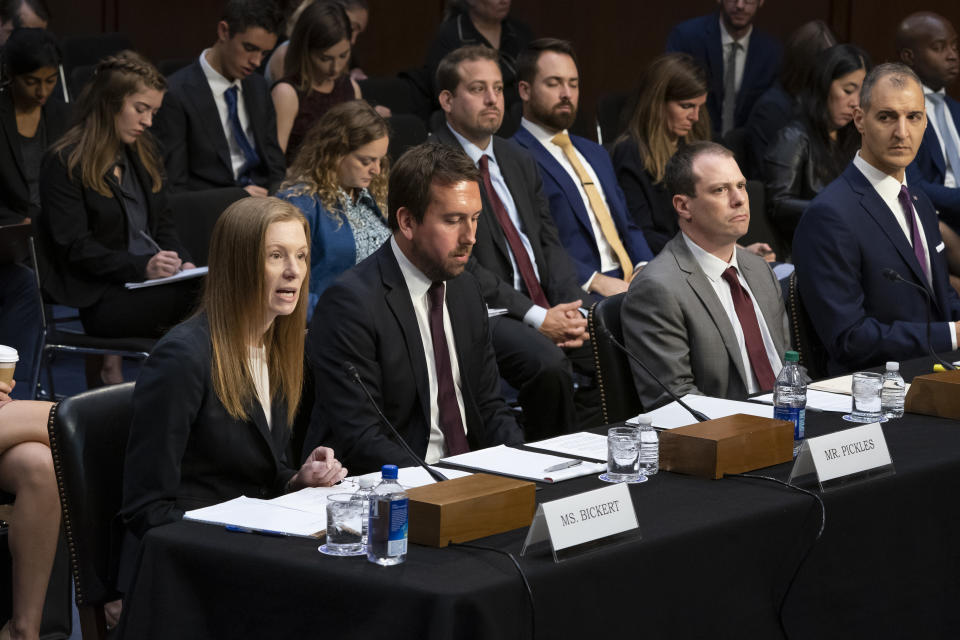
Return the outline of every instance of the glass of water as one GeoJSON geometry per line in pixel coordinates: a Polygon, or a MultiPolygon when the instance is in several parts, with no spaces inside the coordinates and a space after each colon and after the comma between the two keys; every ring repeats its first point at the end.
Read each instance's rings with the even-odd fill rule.
{"type": "Polygon", "coordinates": [[[365,555],[365,549],[362,543],[362,527],[363,519],[366,515],[363,509],[363,501],[361,497],[350,494],[331,494],[327,497],[326,512],[327,519],[326,528],[326,543],[318,549],[324,554],[337,556],[354,556],[365,555]]]}
{"type": "Polygon", "coordinates": [[[605,482],[617,483],[622,482],[638,483],[646,481],[647,477],[639,472],[639,456],[641,443],[639,431],[632,427],[613,427],[608,430],[607,442],[608,446],[608,456],[607,471],[598,477],[605,482]]]}
{"type": "Polygon", "coordinates": [[[861,423],[867,423],[882,422],[886,420],[883,415],[881,399],[882,377],[881,373],[867,372],[855,372],[852,377],[852,408],[850,414],[843,416],[845,420],[861,423]]]}

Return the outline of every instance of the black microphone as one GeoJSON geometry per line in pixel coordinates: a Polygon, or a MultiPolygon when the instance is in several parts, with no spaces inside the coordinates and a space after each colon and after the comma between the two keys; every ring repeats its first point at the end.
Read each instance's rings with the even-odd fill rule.
{"type": "Polygon", "coordinates": [[[935,352],[932,345],[931,329],[932,319],[932,298],[927,288],[904,279],[898,272],[891,268],[885,268],[881,270],[883,276],[895,283],[903,283],[913,287],[919,290],[924,294],[926,302],[926,337],[928,353],[947,370],[956,370],[954,365],[941,359],[935,352]]]}
{"type": "Polygon", "coordinates": [[[611,342],[637,364],[676,402],[694,417],[697,421],[702,422],[710,420],[706,415],[699,411],[694,409],[688,405],[663,383],[640,359],[617,340],[612,334],[607,326],[601,321],[596,323],[611,342]]]}
{"type": "Polygon", "coordinates": [[[349,361],[344,361],[342,366],[345,373],[355,381],[360,386],[370,403],[374,408],[383,422],[409,456],[413,458],[416,462],[428,472],[432,478],[438,482],[449,480],[446,476],[432,468],[419,456],[416,454],[391,423],[382,412],[363,382],[354,364],[349,361]]]}

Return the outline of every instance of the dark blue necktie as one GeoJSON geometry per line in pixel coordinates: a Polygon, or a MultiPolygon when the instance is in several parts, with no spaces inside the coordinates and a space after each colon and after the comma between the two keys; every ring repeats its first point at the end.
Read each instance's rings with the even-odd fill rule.
{"type": "Polygon", "coordinates": [[[260,164],[260,159],[254,147],[250,142],[244,132],[238,114],[238,89],[235,85],[228,88],[224,95],[228,108],[228,116],[234,140],[238,145],[245,158],[244,164],[241,168],[237,179],[241,186],[251,185],[253,182],[248,173],[260,164]]]}

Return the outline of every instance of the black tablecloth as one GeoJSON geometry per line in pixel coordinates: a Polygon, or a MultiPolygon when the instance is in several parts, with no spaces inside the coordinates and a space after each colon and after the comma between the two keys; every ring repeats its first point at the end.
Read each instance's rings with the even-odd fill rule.
{"type": "MultiPolygon", "coordinates": [[[[128,638],[373,638],[530,638],[531,609],[522,581],[508,558],[489,551],[454,547],[437,549],[411,545],[406,564],[385,569],[360,558],[330,558],[317,552],[318,541],[236,534],[211,525],[183,522],[151,530],[144,541],[136,584],[125,600],[123,637],[128,638]]],[[[630,486],[641,534],[555,565],[546,547],[519,559],[534,591],[536,638],[782,638],[777,608],[794,570],[819,528],[820,518],[814,499],[773,483],[741,478],[711,480],[662,472],[643,484],[630,486]]],[[[883,425],[897,474],[822,494],[827,510],[826,529],[797,576],[784,608],[784,626],[790,638],[955,638],[960,631],[960,511],[954,501],[960,481],[960,425],[951,420],[911,415],[883,425]]],[[[537,496],[539,503],[606,485],[593,476],[542,487],[537,496]]],[[[851,427],[837,413],[808,413],[808,437],[851,427]]],[[[520,555],[525,528],[476,542],[520,555]]],[[[786,479],[791,466],[786,464],[756,472],[786,479]]],[[[907,378],[921,370],[915,362],[904,367],[907,378]]]]}

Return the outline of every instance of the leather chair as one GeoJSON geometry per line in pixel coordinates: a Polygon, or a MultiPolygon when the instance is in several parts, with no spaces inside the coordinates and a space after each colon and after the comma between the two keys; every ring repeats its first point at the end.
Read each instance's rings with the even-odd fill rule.
{"type": "Polygon", "coordinates": [[[625,113],[628,107],[633,107],[630,92],[613,92],[601,96],[598,101],[596,111],[596,125],[599,143],[611,149],[616,138],[623,132],[631,113],[625,113]]]}
{"type": "Polygon", "coordinates": [[[395,162],[408,149],[427,141],[428,133],[425,123],[417,116],[409,114],[396,114],[387,119],[390,131],[388,153],[391,162],[395,162]]]}
{"type": "Polygon", "coordinates": [[[799,355],[799,364],[807,369],[807,373],[813,379],[823,378],[827,372],[827,356],[826,349],[816,333],[800,298],[795,271],[782,285],[784,289],[784,300],[789,322],[791,344],[799,355]]]}
{"type": "Polygon", "coordinates": [[[625,354],[611,341],[607,331],[622,344],[623,338],[620,311],[625,294],[619,294],[594,303],[590,310],[588,321],[596,368],[596,380],[600,390],[602,419],[605,424],[619,422],[635,416],[641,412],[642,408],[635,386],[629,360],[625,354]]]}
{"type": "Polygon", "coordinates": [[[116,588],[118,551],[123,529],[116,517],[122,503],[122,478],[125,453],[132,415],[133,382],[85,392],[62,401],[52,410],[49,426],[50,445],[60,495],[63,523],[69,549],[77,606],[84,640],[106,638],[103,604],[121,597],[116,588]]]}
{"type": "Polygon", "coordinates": [[[225,187],[221,188],[193,191],[182,191],[170,194],[168,198],[174,224],[180,239],[195,265],[203,266],[208,264],[209,245],[213,229],[222,212],[235,201],[248,196],[247,192],[239,187],[225,187]]]}

